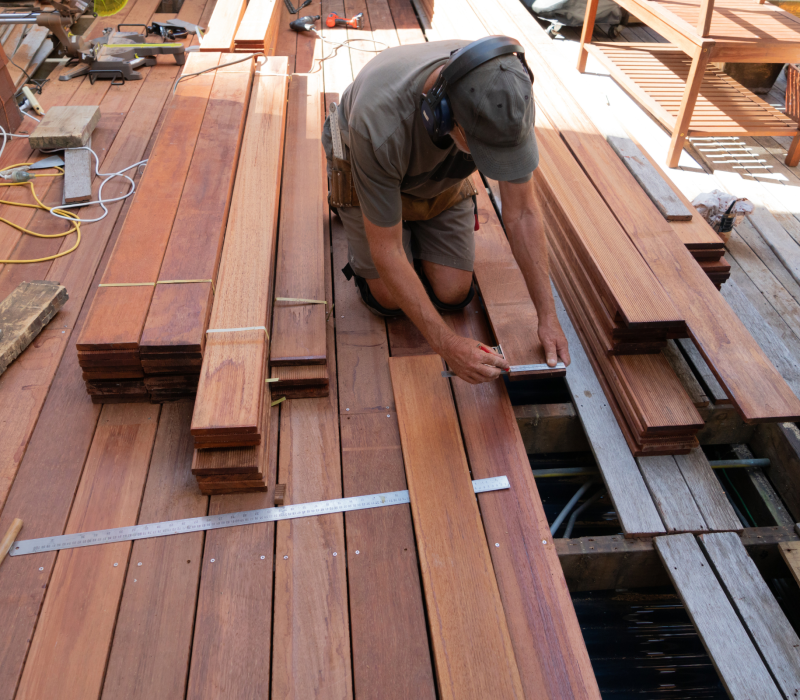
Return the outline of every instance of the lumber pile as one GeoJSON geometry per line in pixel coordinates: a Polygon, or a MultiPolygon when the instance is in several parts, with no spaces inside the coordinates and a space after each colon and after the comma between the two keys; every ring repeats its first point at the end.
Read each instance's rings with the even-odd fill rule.
{"type": "Polygon", "coordinates": [[[275,294],[270,351],[270,375],[275,393],[291,398],[328,396],[328,380],[326,334],[327,303],[325,299],[323,206],[326,190],[323,153],[318,135],[321,131],[322,97],[318,81],[297,79],[297,86],[292,85],[287,123],[286,149],[288,156],[283,176],[280,224],[275,279],[275,294]]]}
{"type": "Polygon", "coordinates": [[[209,27],[200,44],[200,51],[228,53],[234,52],[245,53],[262,53],[268,56],[276,42],[281,18],[281,1],[276,0],[218,0],[209,21],[209,27]]]}
{"type": "MultiPolygon", "coordinates": [[[[264,75],[256,75],[242,146],[217,288],[200,376],[191,429],[195,447],[192,469],[203,492],[264,489],[266,475],[264,457],[267,451],[258,448],[269,436],[271,397],[265,377],[273,284],[273,270],[277,236],[278,210],[287,104],[287,79],[273,74],[285,72],[286,58],[269,60],[264,75]],[[280,61],[284,69],[275,71],[272,61],[280,61]]],[[[299,93],[305,98],[307,82],[314,82],[314,77],[298,76],[292,80],[292,97],[299,93]]]]}
{"type": "Polygon", "coordinates": [[[11,66],[7,55],[4,50],[0,46],[0,124],[7,132],[12,133],[16,132],[23,120],[23,116],[18,107],[14,96],[16,92],[17,88],[9,72],[11,66]]]}
{"type": "MultiPolygon", "coordinates": [[[[164,401],[194,396],[197,387],[214,288],[253,77],[254,61],[246,61],[179,82],[156,144],[76,346],[88,391],[96,403],[123,401],[164,401]]],[[[187,60],[187,73],[220,65],[221,54],[190,54],[187,60]]],[[[273,73],[286,63],[270,58],[273,73]]]]}

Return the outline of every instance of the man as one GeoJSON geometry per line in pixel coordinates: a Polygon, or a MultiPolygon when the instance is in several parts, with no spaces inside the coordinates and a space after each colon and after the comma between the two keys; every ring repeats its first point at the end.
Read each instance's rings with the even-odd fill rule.
{"type": "Polygon", "coordinates": [[[440,317],[440,312],[463,309],[473,298],[474,229],[477,224],[473,202],[474,190],[468,178],[477,169],[500,182],[504,224],[514,254],[540,318],[537,330],[549,365],[570,361],[566,339],[557,318],[550,285],[545,233],[538,209],[532,174],[538,164],[531,76],[515,42],[505,37],[491,37],[477,42],[445,41],[390,48],[371,60],[342,95],[336,118],[343,147],[337,158],[333,152],[330,116],[323,129],[323,142],[328,159],[331,204],[342,220],[348,239],[349,263],[342,272],[354,278],[362,300],[373,312],[387,317],[405,313],[458,376],[472,384],[493,380],[510,367],[504,358],[472,339],[456,335],[440,317]],[[441,104],[430,96],[444,94],[441,104]]]}

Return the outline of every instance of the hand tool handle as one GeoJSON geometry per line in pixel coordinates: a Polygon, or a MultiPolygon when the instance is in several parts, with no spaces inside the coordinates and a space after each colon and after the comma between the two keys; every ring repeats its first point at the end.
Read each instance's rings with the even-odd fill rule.
{"type": "Polygon", "coordinates": [[[8,529],[0,542],[0,565],[6,556],[11,547],[15,541],[23,525],[23,521],[19,518],[15,518],[8,529]]]}

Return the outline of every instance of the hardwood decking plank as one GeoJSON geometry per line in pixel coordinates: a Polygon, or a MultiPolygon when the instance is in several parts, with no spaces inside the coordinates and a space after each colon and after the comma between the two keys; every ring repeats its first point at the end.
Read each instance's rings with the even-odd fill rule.
{"type": "MultiPolygon", "coordinates": [[[[270,74],[285,73],[286,58],[270,58],[255,77],[239,163],[218,278],[217,291],[209,325],[213,329],[264,327],[267,322],[272,278],[271,272],[277,234],[279,186],[283,152],[287,80],[270,74]]],[[[206,343],[191,430],[194,436],[248,432],[257,433],[261,412],[267,339],[263,330],[210,334],[206,343]]]]}
{"type": "MultiPolygon", "coordinates": [[[[218,0],[208,23],[208,30],[200,42],[200,52],[233,52],[236,33],[247,7],[247,0],[218,0]]],[[[260,0],[252,0],[256,3],[260,0]]]]}
{"type": "MultiPolygon", "coordinates": [[[[512,485],[508,491],[480,494],[478,500],[504,610],[526,698],[601,698],[561,568],[511,404],[503,383],[499,381],[471,385],[459,379],[452,379],[452,386],[473,478],[479,479],[506,475],[512,485]]],[[[488,330],[477,299],[462,313],[449,316],[448,320],[457,333],[488,343],[488,330]]]]}
{"type": "MultiPolygon", "coordinates": [[[[92,547],[65,550],[59,553],[16,696],[20,700],[54,697],[86,700],[98,697],[101,689],[130,551],[131,541],[92,547]]],[[[104,407],[67,524],[66,533],[135,525],[146,477],[159,415],[159,406],[134,404],[104,407]]]]}
{"type": "Polygon", "coordinates": [[[326,364],[326,304],[297,301],[277,301],[281,298],[324,301],[323,248],[323,197],[321,192],[323,160],[319,139],[321,132],[321,85],[315,76],[297,76],[293,78],[289,91],[286,147],[287,157],[283,174],[281,215],[276,266],[275,307],[273,313],[270,366],[326,364]]]}
{"type": "Polygon", "coordinates": [[[403,452],[423,581],[440,698],[524,698],[520,677],[480,516],[473,491],[452,397],[446,380],[441,377],[442,361],[438,356],[392,357],[389,362],[398,415],[403,452]]]}
{"type": "MultiPolygon", "coordinates": [[[[180,697],[184,693],[188,671],[204,536],[202,532],[134,541],[101,697],[111,700],[118,698],[153,700],[180,697]]],[[[189,430],[192,408],[191,403],[166,403],[162,410],[138,521],[143,524],[203,516],[208,512],[208,499],[200,494],[190,470],[193,444],[189,430]]]]}
{"type": "Polygon", "coordinates": [[[698,538],[717,575],[728,592],[729,597],[742,619],[784,696],[790,698],[800,696],[800,640],[737,534],[727,532],[703,535],[698,538]]]}
{"type": "Polygon", "coordinates": [[[691,618],[694,625],[730,697],[736,700],[751,698],[774,700],[782,697],[716,577],[692,534],[659,537],[654,540],[656,549],[691,618]]]}

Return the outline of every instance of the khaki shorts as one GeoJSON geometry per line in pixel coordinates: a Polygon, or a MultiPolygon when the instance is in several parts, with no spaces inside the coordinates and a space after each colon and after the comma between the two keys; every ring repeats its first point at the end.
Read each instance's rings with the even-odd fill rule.
{"type": "MultiPolygon", "coordinates": [[[[472,272],[474,261],[474,209],[472,199],[466,199],[430,220],[424,221],[403,222],[403,246],[410,263],[417,259],[472,272]]],[[[372,259],[360,207],[337,208],[347,236],[349,262],[355,274],[366,279],[378,279],[379,275],[372,259]]]]}

